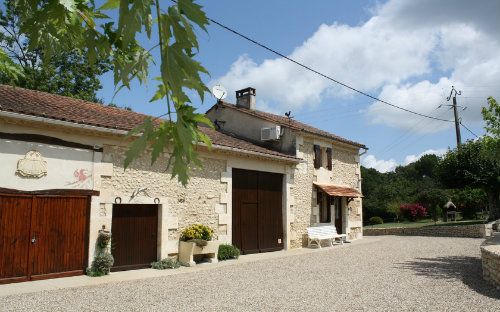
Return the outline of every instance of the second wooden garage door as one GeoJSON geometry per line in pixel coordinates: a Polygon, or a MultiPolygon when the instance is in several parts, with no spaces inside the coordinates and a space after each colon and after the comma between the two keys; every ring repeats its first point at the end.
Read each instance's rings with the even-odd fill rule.
{"type": "Polygon", "coordinates": [[[111,271],[116,271],[127,270],[150,267],[151,262],[157,261],[157,243],[158,221],[158,205],[150,204],[113,204],[112,227],[112,240],[111,251],[114,258],[114,265],[111,271]]]}
{"type": "Polygon", "coordinates": [[[233,223],[232,228],[233,243],[240,249],[243,254],[274,251],[283,249],[282,195],[282,174],[237,169],[233,169],[232,177],[233,179],[233,198],[232,219],[233,223]]]}

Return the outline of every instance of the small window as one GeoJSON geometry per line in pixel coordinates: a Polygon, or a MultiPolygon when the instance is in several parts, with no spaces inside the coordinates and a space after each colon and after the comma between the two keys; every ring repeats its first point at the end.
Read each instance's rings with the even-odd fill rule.
{"type": "Polygon", "coordinates": [[[322,158],[321,147],[318,145],[314,145],[314,167],[315,169],[319,169],[321,166],[322,162],[322,158]]]}
{"type": "Polygon", "coordinates": [[[330,223],[331,221],[331,197],[327,194],[323,192],[318,191],[318,195],[319,215],[320,223],[330,223]]]}

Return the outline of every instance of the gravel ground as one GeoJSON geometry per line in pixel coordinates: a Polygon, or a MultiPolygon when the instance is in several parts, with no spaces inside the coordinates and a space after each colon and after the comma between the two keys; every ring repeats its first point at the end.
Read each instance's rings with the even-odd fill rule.
{"type": "Polygon", "coordinates": [[[307,254],[235,264],[198,272],[181,274],[128,282],[124,282],[19,295],[0,298],[0,311],[191,311],[195,310],[214,311],[417,311],[500,311],[500,291],[483,282],[479,246],[483,239],[381,236],[377,237],[366,237],[362,242],[329,248],[307,254]]]}

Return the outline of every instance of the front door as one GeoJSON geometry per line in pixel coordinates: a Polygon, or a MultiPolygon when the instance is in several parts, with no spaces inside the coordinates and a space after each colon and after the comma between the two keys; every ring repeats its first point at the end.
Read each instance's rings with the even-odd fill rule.
{"type": "Polygon", "coordinates": [[[233,200],[232,231],[233,243],[245,254],[281,250],[283,246],[282,200],[282,174],[237,169],[233,169],[232,177],[233,181],[233,200]]]}
{"type": "Polygon", "coordinates": [[[0,194],[0,283],[6,283],[67,276],[83,274],[87,263],[87,248],[89,204],[88,196],[18,195],[0,194]]]}
{"type": "Polygon", "coordinates": [[[150,267],[151,262],[157,261],[157,244],[158,222],[158,205],[152,204],[113,204],[112,226],[111,230],[112,234],[111,252],[114,258],[114,265],[111,271],[116,271],[127,270],[150,267]]]}

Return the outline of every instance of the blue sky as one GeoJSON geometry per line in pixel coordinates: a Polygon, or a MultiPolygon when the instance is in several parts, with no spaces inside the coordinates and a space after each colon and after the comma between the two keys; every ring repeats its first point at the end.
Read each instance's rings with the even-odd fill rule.
{"type": "MultiPolygon", "coordinates": [[[[467,108],[459,112],[463,123],[478,136],[484,134],[480,110],[489,95],[500,99],[500,2],[496,0],[483,0],[476,2],[466,0],[332,1],[275,1],[209,0],[200,2],[209,17],[246,35],[333,78],[369,94],[404,108],[445,119],[453,120],[453,111],[444,106],[453,84],[463,94],[457,97],[458,104],[467,108]]],[[[362,159],[362,165],[384,171],[394,170],[394,166],[414,161],[424,153],[442,153],[456,144],[454,123],[434,121],[403,112],[343,88],[326,79],[305,70],[215,25],[209,25],[208,34],[198,30],[200,49],[197,58],[211,74],[205,78],[208,87],[221,83],[228,91],[227,101],[235,103],[235,91],[249,86],[257,89],[257,109],[279,114],[291,111],[295,119],[348,139],[365,144],[370,149],[362,159]]],[[[119,106],[130,106],[135,111],[161,116],[167,108],[162,102],[147,103],[156,90],[152,81],[148,87],[134,84],[130,90],[123,89],[112,101],[119,106]]],[[[104,87],[98,94],[107,104],[112,100],[114,85],[109,75],[101,79],[104,87]]],[[[197,99],[193,104],[203,113],[216,102],[208,93],[203,104],[197,99]]],[[[462,142],[475,136],[462,128],[462,142]]],[[[158,69],[151,68],[152,77],[158,76],[158,69]]],[[[147,46],[155,43],[142,42],[147,46]]]]}

